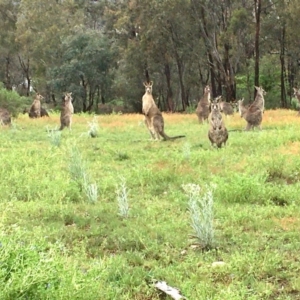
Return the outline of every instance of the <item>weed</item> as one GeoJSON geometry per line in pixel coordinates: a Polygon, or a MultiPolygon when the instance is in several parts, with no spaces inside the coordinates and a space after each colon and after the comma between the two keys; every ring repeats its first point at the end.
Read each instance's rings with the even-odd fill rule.
{"type": "Polygon", "coordinates": [[[61,145],[61,139],[62,141],[61,135],[61,131],[59,131],[57,127],[54,129],[50,129],[47,127],[46,126],[47,134],[47,135],[52,145],[58,147],[61,145]]]}
{"type": "Polygon", "coordinates": [[[91,122],[88,122],[88,128],[89,126],[88,135],[94,138],[98,136],[99,127],[98,120],[96,116],[94,116],[91,122]]]}
{"type": "Polygon", "coordinates": [[[189,160],[191,155],[191,145],[187,142],[185,142],[182,149],[183,154],[183,158],[186,160],[189,160]]]}
{"type": "Polygon", "coordinates": [[[90,184],[85,181],[84,189],[88,200],[90,203],[94,203],[97,202],[98,198],[98,188],[96,183],[92,183],[90,184]]]}
{"type": "Polygon", "coordinates": [[[215,242],[214,238],[213,213],[213,195],[211,186],[206,188],[207,191],[201,197],[201,188],[196,184],[186,184],[182,186],[189,198],[189,202],[188,203],[192,225],[194,233],[192,236],[200,246],[204,249],[210,249],[214,247],[215,242]]]}
{"type": "Polygon", "coordinates": [[[85,186],[88,181],[88,175],[87,175],[85,163],[78,148],[77,147],[73,145],[70,149],[69,171],[72,180],[75,182],[82,188],[85,186]]]}
{"type": "Polygon", "coordinates": [[[122,176],[120,179],[120,182],[116,189],[117,199],[119,211],[119,215],[124,218],[128,218],[129,214],[129,208],[128,197],[128,193],[125,179],[122,176]]]}
{"type": "Polygon", "coordinates": [[[117,151],[116,154],[117,160],[121,161],[126,160],[128,160],[130,158],[128,154],[120,151],[117,151]]]}

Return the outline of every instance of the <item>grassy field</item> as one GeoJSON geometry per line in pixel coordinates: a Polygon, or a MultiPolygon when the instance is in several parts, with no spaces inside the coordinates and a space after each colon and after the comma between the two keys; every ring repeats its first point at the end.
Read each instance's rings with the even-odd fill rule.
{"type": "Polygon", "coordinates": [[[32,120],[23,115],[14,120],[13,127],[0,127],[0,189],[1,193],[0,212],[0,299],[44,299],[102,299],[130,300],[165,299],[153,285],[154,280],[165,280],[170,286],[179,288],[188,300],[209,299],[300,299],[300,235],[299,185],[300,173],[300,119],[295,111],[275,110],[265,112],[262,131],[243,132],[246,122],[237,115],[225,118],[229,134],[227,147],[218,150],[211,147],[207,136],[208,124],[198,124],[196,115],[173,114],[164,116],[166,133],[171,136],[185,133],[186,138],[164,142],[151,142],[142,115],[110,115],[97,117],[99,128],[97,138],[88,136],[88,122],[92,122],[93,115],[74,115],[72,131],[51,132],[59,123],[59,115],[52,114],[50,118],[32,120]],[[183,187],[188,184],[201,187],[196,203],[201,203],[208,191],[212,190],[213,208],[212,224],[213,242],[203,250],[195,237],[190,196],[183,187]],[[215,267],[213,263],[220,261],[226,264],[215,267]]]}

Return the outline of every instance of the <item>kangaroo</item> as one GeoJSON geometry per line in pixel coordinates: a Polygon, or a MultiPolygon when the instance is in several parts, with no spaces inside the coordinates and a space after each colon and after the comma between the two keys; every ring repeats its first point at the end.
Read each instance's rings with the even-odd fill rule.
{"type": "Polygon", "coordinates": [[[220,111],[220,103],[218,103],[219,97],[211,103],[211,110],[210,125],[208,133],[208,136],[212,146],[216,143],[217,148],[221,148],[223,143],[225,147],[228,138],[228,131],[225,126],[223,121],[221,112],[220,111]]]}
{"type": "Polygon", "coordinates": [[[256,87],[255,85],[255,87],[257,91],[256,97],[253,103],[247,108],[243,107],[243,106],[242,102],[239,102],[239,106],[241,109],[242,113],[240,112],[241,116],[247,121],[247,125],[245,129],[246,130],[254,129],[254,127],[258,127],[261,131],[262,129],[261,124],[263,116],[264,110],[264,95],[267,93],[260,87],[256,87]]]}
{"type": "Polygon", "coordinates": [[[242,100],[238,100],[238,110],[241,118],[245,115],[248,107],[245,106],[243,102],[244,102],[244,98],[240,99],[242,100]]]}
{"type": "Polygon", "coordinates": [[[256,96],[254,101],[249,107],[250,110],[251,106],[254,106],[258,108],[264,113],[264,106],[265,102],[264,99],[264,95],[266,95],[266,93],[262,87],[256,87],[255,85],[255,89],[257,90],[256,96]]]}
{"type": "Polygon", "coordinates": [[[11,116],[8,110],[4,108],[0,108],[0,125],[10,125],[11,123],[11,116]]]}
{"type": "Polygon", "coordinates": [[[164,131],[164,120],[162,114],[156,105],[152,95],[152,89],[153,83],[151,80],[149,83],[145,82],[143,83],[145,87],[145,93],[142,98],[142,111],[145,116],[145,120],[144,121],[150,133],[152,139],[156,140],[160,140],[160,136],[161,137],[165,140],[170,140],[185,137],[184,135],[169,137],[164,131]]]}
{"type": "Polygon", "coordinates": [[[203,123],[206,119],[208,122],[208,119],[210,111],[210,89],[209,85],[207,85],[204,90],[204,94],[202,98],[199,101],[196,110],[196,114],[200,123],[203,123]]]}
{"type": "Polygon", "coordinates": [[[220,111],[224,113],[224,115],[228,116],[229,115],[233,115],[234,113],[234,108],[236,105],[237,104],[232,102],[228,103],[230,102],[221,101],[220,104],[220,111]]]}
{"type": "MultiPolygon", "coordinates": [[[[295,96],[300,104],[300,89],[294,88],[293,87],[294,93],[294,98],[295,96]]],[[[300,116],[300,107],[297,115],[298,116],[300,116]]]]}
{"type": "Polygon", "coordinates": [[[74,112],[74,108],[72,103],[72,99],[71,94],[73,93],[66,93],[63,99],[62,108],[60,118],[61,125],[59,129],[59,130],[63,130],[66,127],[68,127],[70,131],[71,130],[72,120],[72,115],[74,112]]]}
{"type": "Polygon", "coordinates": [[[35,98],[29,110],[29,114],[28,112],[30,118],[40,118],[41,116],[41,101],[44,97],[38,93],[37,93],[35,98]]]}
{"type": "MultiPolygon", "coordinates": [[[[49,115],[46,109],[42,107],[41,106],[40,115],[41,117],[45,117],[43,116],[49,117],[49,115]]],[[[30,114],[30,109],[28,108],[24,108],[23,113],[24,114],[28,113],[29,118],[34,118],[34,116],[31,112],[30,114]]]]}

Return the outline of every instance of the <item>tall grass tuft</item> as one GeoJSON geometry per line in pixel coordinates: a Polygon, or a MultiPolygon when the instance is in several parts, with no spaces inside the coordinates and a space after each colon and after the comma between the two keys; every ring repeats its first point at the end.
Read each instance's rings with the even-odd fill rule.
{"type": "Polygon", "coordinates": [[[91,183],[91,184],[86,181],[85,180],[84,190],[88,200],[91,203],[96,203],[98,199],[98,188],[96,183],[91,183]]]}
{"type": "Polygon", "coordinates": [[[53,129],[49,129],[48,127],[46,128],[48,137],[50,141],[53,146],[60,147],[61,143],[61,131],[57,130],[57,128],[53,129]]]}
{"type": "Polygon", "coordinates": [[[96,116],[94,116],[91,122],[88,122],[88,128],[89,126],[88,135],[94,138],[95,137],[97,137],[99,129],[99,127],[98,120],[96,116]]]}
{"type": "Polygon", "coordinates": [[[70,147],[70,151],[69,172],[70,173],[71,179],[74,181],[82,188],[86,185],[86,182],[88,182],[88,175],[87,175],[85,163],[78,148],[74,145],[70,147]]]}
{"type": "Polygon", "coordinates": [[[119,211],[119,215],[124,218],[128,218],[129,216],[129,211],[128,194],[125,177],[124,179],[123,177],[120,178],[120,182],[116,189],[117,199],[119,211]]]}
{"type": "Polygon", "coordinates": [[[183,157],[185,160],[189,160],[191,155],[191,147],[189,143],[188,142],[184,143],[184,144],[182,148],[182,151],[183,157]]]}
{"type": "Polygon", "coordinates": [[[69,169],[70,175],[72,180],[76,182],[80,188],[85,194],[87,198],[87,199],[90,203],[94,203],[97,202],[98,198],[98,188],[96,183],[90,183],[91,179],[88,172],[87,173],[86,164],[81,155],[79,149],[75,146],[73,145],[70,150],[70,158],[69,169]]]}
{"type": "Polygon", "coordinates": [[[213,214],[213,187],[207,185],[206,191],[203,195],[201,192],[201,189],[199,185],[195,184],[187,184],[182,186],[189,198],[188,204],[191,220],[192,226],[194,233],[192,236],[196,241],[196,243],[200,245],[202,249],[210,249],[214,247],[215,243],[214,237],[213,214]]]}

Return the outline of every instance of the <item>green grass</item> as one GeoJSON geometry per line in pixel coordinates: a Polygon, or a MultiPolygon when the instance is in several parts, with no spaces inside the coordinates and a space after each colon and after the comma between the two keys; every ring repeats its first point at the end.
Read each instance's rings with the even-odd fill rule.
{"type": "Polygon", "coordinates": [[[185,134],[187,138],[164,142],[152,142],[141,115],[111,115],[98,117],[98,130],[96,138],[91,138],[88,133],[93,116],[83,114],[74,116],[72,131],[64,130],[58,140],[48,132],[59,124],[59,115],[53,113],[49,119],[30,120],[25,114],[14,120],[14,126],[0,128],[0,192],[0,300],[27,299],[102,299],[128,300],[161,299],[161,294],[150,284],[154,280],[164,280],[171,286],[179,288],[188,299],[300,299],[299,259],[300,241],[299,181],[300,175],[300,120],[293,111],[278,110],[264,112],[263,131],[244,132],[245,121],[236,115],[224,119],[230,134],[227,146],[219,150],[212,148],[207,137],[208,124],[198,125],[196,115],[165,115],[165,131],[169,135],[185,134]],[[203,189],[213,183],[215,246],[207,251],[194,245],[189,199],[181,185],[190,183],[197,184],[203,189]],[[125,217],[120,214],[117,191],[122,183],[126,185],[129,214],[125,217]],[[97,184],[97,200],[89,201],[82,183],[82,172],[87,175],[88,184],[97,184]],[[213,267],[212,262],[225,261],[225,266],[213,267]],[[80,155],[79,159],[73,159],[76,153],[80,155]]]}

